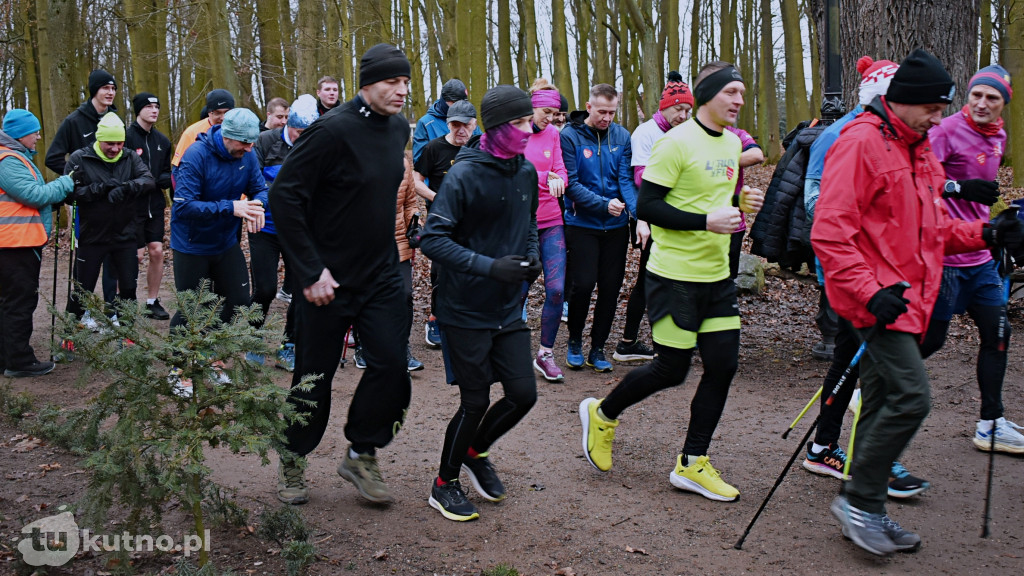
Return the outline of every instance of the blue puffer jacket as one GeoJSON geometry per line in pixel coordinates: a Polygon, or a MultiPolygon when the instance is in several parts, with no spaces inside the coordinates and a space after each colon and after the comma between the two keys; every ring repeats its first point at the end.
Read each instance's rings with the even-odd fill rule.
{"type": "Polygon", "coordinates": [[[186,151],[179,166],[174,169],[175,186],[171,217],[171,246],[173,250],[196,255],[214,255],[222,253],[240,240],[241,220],[233,215],[233,203],[244,195],[267,204],[267,187],[255,152],[249,151],[240,159],[231,157],[224,145],[219,124],[199,136],[195,144],[186,151]]]}
{"type": "Polygon", "coordinates": [[[568,180],[565,196],[564,225],[603,230],[617,229],[628,225],[628,218],[636,216],[636,190],[633,182],[631,162],[632,157],[630,133],[620,125],[612,123],[604,136],[600,135],[583,121],[588,116],[584,110],[571,113],[570,121],[561,132],[561,144],[568,180]],[[616,198],[625,203],[626,209],[617,218],[608,212],[608,202],[616,198]]]}
{"type": "MultiPolygon", "coordinates": [[[[447,105],[439,98],[418,121],[413,134],[413,163],[417,161],[424,147],[429,141],[448,134],[449,130],[447,123],[447,105]]],[[[482,134],[479,125],[474,129],[473,136],[482,134]]]]}

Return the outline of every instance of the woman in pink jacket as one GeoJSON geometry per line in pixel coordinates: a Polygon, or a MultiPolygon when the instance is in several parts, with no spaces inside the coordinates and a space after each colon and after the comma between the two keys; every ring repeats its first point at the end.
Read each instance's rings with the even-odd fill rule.
{"type": "Polygon", "coordinates": [[[567,175],[562,156],[559,131],[551,122],[559,110],[561,100],[558,91],[544,78],[535,81],[531,89],[531,97],[534,111],[533,120],[533,133],[529,140],[525,153],[526,158],[535,166],[539,181],[538,190],[539,202],[536,216],[546,296],[541,319],[541,334],[540,347],[533,364],[536,370],[549,382],[562,382],[564,376],[554,359],[552,350],[559,326],[563,306],[566,263],[566,246],[564,236],[562,214],[559,199],[564,192],[567,175]]]}

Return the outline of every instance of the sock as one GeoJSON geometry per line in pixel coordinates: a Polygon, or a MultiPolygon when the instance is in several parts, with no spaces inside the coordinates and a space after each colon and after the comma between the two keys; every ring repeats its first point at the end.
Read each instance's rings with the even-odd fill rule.
{"type": "Polygon", "coordinates": [[[442,480],[439,475],[435,481],[435,485],[439,487],[444,485],[448,483],[447,482],[442,480]]]}
{"type": "Polygon", "coordinates": [[[691,455],[683,454],[683,462],[684,466],[689,466],[696,462],[700,456],[695,455],[691,455]]]}
{"type": "Polygon", "coordinates": [[[813,443],[812,444],[812,453],[815,454],[819,454],[823,451],[829,448],[829,446],[825,445],[821,445],[815,442],[813,443]]]}
{"type": "Polygon", "coordinates": [[[475,448],[470,447],[467,452],[467,456],[470,458],[476,459],[480,457],[482,455],[478,452],[474,449],[475,448]]]}
{"type": "Polygon", "coordinates": [[[352,459],[358,459],[360,455],[356,452],[350,447],[348,451],[349,458],[352,459]]]}
{"type": "Polygon", "coordinates": [[[157,298],[147,298],[146,303],[148,304],[146,305],[151,305],[155,303],[156,299],[157,298]]]}

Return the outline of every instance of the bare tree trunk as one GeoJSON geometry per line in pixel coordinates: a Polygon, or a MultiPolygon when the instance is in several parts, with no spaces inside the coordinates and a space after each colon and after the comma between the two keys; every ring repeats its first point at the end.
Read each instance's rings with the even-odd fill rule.
{"type": "Polygon", "coordinates": [[[282,85],[286,94],[294,94],[312,92],[311,88],[298,84],[296,45],[296,30],[289,0],[278,0],[278,13],[281,36],[285,78],[282,79],[282,85]]]}
{"type": "Polygon", "coordinates": [[[499,74],[499,84],[514,84],[514,71],[511,52],[512,47],[511,28],[510,2],[498,0],[497,4],[498,16],[498,34],[497,59],[499,74]]]}
{"type": "Polygon", "coordinates": [[[591,33],[594,29],[593,12],[590,10],[590,2],[576,1],[576,10],[577,54],[577,79],[578,97],[574,98],[571,85],[563,87],[559,85],[559,89],[566,98],[569,105],[569,110],[574,110],[578,107],[582,108],[588,94],[592,53],[592,47],[590,41],[591,33]]]}
{"type": "Polygon", "coordinates": [[[635,0],[623,0],[625,10],[623,16],[628,16],[629,27],[623,30],[632,30],[633,34],[631,40],[635,42],[640,41],[643,58],[639,58],[639,64],[633,71],[634,76],[639,72],[642,85],[642,102],[641,107],[648,116],[653,114],[657,109],[662,85],[661,78],[663,68],[662,53],[658,49],[655,26],[650,17],[653,13],[651,0],[644,0],[643,10],[635,0]]]}
{"type": "Polygon", "coordinates": [[[800,20],[800,13],[796,0],[781,0],[781,12],[785,51],[786,85],[786,123],[789,128],[795,127],[798,122],[811,118],[809,102],[805,82],[803,62],[803,49],[801,41],[800,20]]]}
{"type": "Polygon", "coordinates": [[[721,60],[731,62],[735,62],[735,44],[737,23],[736,8],[736,0],[721,0],[720,5],[720,14],[721,60]]]}
{"type": "Polygon", "coordinates": [[[460,51],[468,55],[468,62],[463,62],[464,66],[468,63],[469,75],[470,98],[478,108],[482,98],[487,89],[490,76],[487,64],[487,52],[486,48],[487,36],[486,0],[470,0],[470,17],[462,20],[468,20],[470,24],[466,38],[460,37],[460,51]]]}
{"type": "Polygon", "coordinates": [[[760,144],[764,151],[768,163],[776,163],[781,156],[781,145],[779,133],[778,106],[776,91],[775,70],[772,33],[772,15],[770,9],[770,0],[760,0],[761,30],[761,73],[758,83],[758,100],[764,104],[759,107],[761,125],[759,130],[760,136],[760,144]]]}
{"type": "Polygon", "coordinates": [[[818,27],[818,23],[813,13],[812,2],[806,0],[804,3],[804,14],[808,22],[811,59],[812,85],[812,90],[810,106],[810,111],[811,115],[818,116],[822,100],[822,84],[819,45],[818,36],[819,32],[818,27]]]}
{"type": "Polygon", "coordinates": [[[554,62],[553,73],[553,83],[562,90],[572,87],[572,72],[570,68],[566,29],[566,24],[564,0],[552,0],[551,44],[554,62]]]}
{"type": "MultiPolygon", "coordinates": [[[[1004,49],[1000,53],[1003,64],[1012,77],[1024,78],[1024,2],[1016,1],[1008,9],[1005,20],[1005,40],[1004,49]]],[[[1007,156],[1008,162],[1014,169],[1013,186],[1024,186],[1024,96],[1012,99],[1003,115],[1007,123],[1007,131],[1010,136],[1007,156]]]]}
{"type": "Polygon", "coordinates": [[[679,0],[662,0],[663,22],[663,31],[666,38],[666,43],[664,47],[664,52],[667,56],[669,69],[680,70],[682,63],[679,38],[681,33],[679,14],[679,0]]]}
{"type": "Polygon", "coordinates": [[[532,81],[540,74],[539,60],[535,54],[538,46],[536,16],[534,0],[521,0],[520,25],[525,29],[525,52],[520,55],[524,62],[525,74],[519,78],[521,87],[528,87],[532,81]]]}
{"type": "MultiPolygon", "coordinates": [[[[591,75],[587,84],[587,93],[588,95],[590,86],[602,82],[599,78],[605,78],[614,68],[614,58],[608,39],[610,22],[608,6],[608,0],[595,0],[593,4],[595,20],[594,49],[594,62],[591,75]]],[[[589,95],[584,97],[581,93],[581,108],[583,107],[582,102],[588,101],[589,95]]]]}
{"type": "Polygon", "coordinates": [[[748,81],[747,101],[741,110],[738,125],[750,133],[755,133],[755,110],[757,91],[752,88],[757,85],[757,69],[753,64],[756,60],[754,54],[758,39],[756,32],[756,14],[754,0],[743,0],[743,32],[740,36],[741,42],[739,49],[739,70],[748,81]]]}
{"type": "Polygon", "coordinates": [[[690,84],[693,85],[701,65],[698,57],[699,47],[699,37],[701,30],[701,10],[702,0],[693,0],[693,4],[691,14],[690,37],[690,84]]]}
{"type": "Polygon", "coordinates": [[[980,52],[978,69],[992,64],[993,24],[991,15],[992,13],[992,5],[991,0],[981,0],[980,9],[980,52]]]}

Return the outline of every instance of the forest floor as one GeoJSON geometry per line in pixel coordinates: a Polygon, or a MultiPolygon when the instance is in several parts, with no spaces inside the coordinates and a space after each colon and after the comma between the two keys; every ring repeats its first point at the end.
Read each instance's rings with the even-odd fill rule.
{"type": "MultiPolygon", "coordinates": [[[[347,406],[361,373],[350,363],[333,378],[333,418],[321,445],[309,456],[310,503],[297,508],[312,529],[319,557],[310,574],[480,575],[501,573],[494,569],[504,563],[524,575],[799,574],[1024,574],[1024,458],[996,456],[989,538],[980,538],[988,457],[970,443],[980,406],[974,369],[978,335],[969,320],[955,319],[946,347],[926,362],[932,383],[933,410],[902,459],[908,470],[931,481],[932,488],[915,499],[889,502],[888,513],[924,539],[919,552],[878,559],[844,540],[827,507],[839,488],[838,480],[806,473],[796,462],[740,550],[732,548],[777,478],[818,410],[813,409],[787,441],[779,436],[820,385],[829,364],[812,358],[809,350],[819,338],[813,321],[818,292],[812,276],[769,274],[764,294],[740,296],[743,325],[739,370],[711,448],[712,462],[743,495],[736,503],[717,503],[673,488],[668,481],[689,417],[689,404],[702,370],[699,360],[683,385],[626,410],[616,434],[613,469],[605,474],[593,469],[582,454],[577,406],[582,398],[604,396],[632,367],[618,363],[611,374],[567,370],[562,385],[538,380],[539,401],[526,418],[494,447],[491,457],[509,492],[506,501],[494,505],[470,493],[482,514],[477,522],[451,523],[426,504],[445,428],[458,403],[457,390],[445,384],[440,352],[426,347],[422,334],[427,288],[423,258],[416,265],[416,310],[411,350],[427,367],[413,375],[413,396],[405,426],[392,444],[379,452],[380,466],[397,502],[385,508],[368,504],[334,471],[347,444],[342,431],[347,406]]],[[[41,440],[27,439],[15,420],[0,419],[0,574],[13,573],[21,527],[81,498],[88,481],[78,458],[41,440]]],[[[263,468],[255,456],[209,451],[213,480],[233,491],[255,525],[261,511],[276,509],[276,461],[263,468]]],[[[243,574],[285,574],[278,545],[255,537],[247,527],[219,527],[211,533],[211,558],[219,570],[243,574]]],[[[73,362],[37,379],[5,380],[11,391],[31,393],[36,405],[82,406],[106,383],[102,374],[74,385],[80,367],[73,362]]],[[[1009,420],[1024,421],[1024,366],[1012,354],[1003,392],[1009,420]]],[[[47,573],[99,575],[115,571],[107,556],[89,552],[47,573]]],[[[133,568],[140,573],[171,573],[176,554],[135,554],[133,568]]],[[[169,534],[189,534],[188,517],[171,505],[162,528],[169,534]]],[[[48,314],[40,307],[33,344],[42,356],[49,345],[48,314]]],[[[536,285],[530,301],[530,324],[537,342],[542,298],[536,285]]],[[[1010,317],[1017,334],[1024,334],[1024,308],[1014,301],[1010,317]]],[[[621,333],[626,297],[624,289],[612,340],[621,333]]],[[[768,169],[752,170],[751,183],[765,185],[768,169]]],[[[555,344],[559,361],[564,360],[565,328],[555,344]]],[[[274,380],[287,387],[291,375],[277,369],[274,380]]],[[[283,303],[275,302],[272,312],[283,313],[283,303]]],[[[116,532],[113,525],[92,532],[116,532]]]]}

